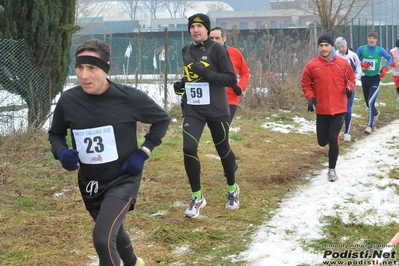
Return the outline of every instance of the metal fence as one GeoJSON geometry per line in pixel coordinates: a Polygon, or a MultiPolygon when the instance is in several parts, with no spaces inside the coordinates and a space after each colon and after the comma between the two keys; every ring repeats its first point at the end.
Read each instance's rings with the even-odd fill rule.
{"type": "MultiPolygon", "coordinates": [[[[165,51],[165,38],[151,38],[139,36],[128,36],[124,37],[109,35],[102,36],[88,35],[75,37],[71,48],[74,55],[74,53],[78,44],[92,38],[100,39],[108,43],[111,48],[111,68],[109,74],[112,75],[119,75],[152,74],[163,74],[164,70],[166,56],[165,51]]],[[[167,57],[168,61],[168,67],[171,73],[177,73],[182,66],[181,47],[182,49],[181,40],[171,39],[168,43],[168,53],[167,57]]],[[[75,75],[75,58],[73,58],[70,69],[70,75],[75,75]]]]}
{"type": "Polygon", "coordinates": [[[367,44],[367,35],[370,29],[374,28],[378,32],[379,36],[377,44],[382,47],[388,51],[394,47],[395,47],[395,42],[399,37],[399,25],[375,25],[374,27],[370,25],[356,25],[352,24],[347,26],[339,28],[333,32],[333,37],[344,36],[348,41],[348,46],[352,48],[355,52],[359,46],[367,44]]]}
{"type": "MultiPolygon", "coordinates": [[[[74,54],[77,44],[92,38],[101,39],[107,42],[111,47],[111,63],[110,78],[116,81],[134,86],[146,92],[152,97],[161,98],[160,104],[166,109],[170,108],[172,104],[178,102],[179,98],[173,93],[172,84],[181,77],[183,61],[181,51],[183,47],[192,41],[187,31],[169,31],[165,28],[165,32],[149,33],[114,34],[75,36],[71,47],[72,61],[70,67],[68,85],[76,84],[74,54]]],[[[243,54],[251,70],[249,89],[266,87],[268,77],[278,75],[280,79],[284,80],[286,75],[293,75],[300,76],[304,64],[317,53],[317,38],[321,33],[317,25],[311,25],[307,28],[274,29],[252,30],[237,30],[233,29],[228,32],[228,44],[239,48],[243,54]]],[[[35,110],[31,110],[30,103],[40,101],[48,101],[48,87],[42,85],[44,81],[41,77],[41,70],[32,64],[24,52],[24,40],[0,40],[0,112],[1,132],[11,132],[24,128],[28,125],[29,114],[39,113],[35,110]]],[[[373,27],[353,24],[338,29],[333,33],[333,37],[344,36],[348,41],[348,45],[354,50],[367,43],[367,33],[373,27]]],[[[398,36],[398,25],[379,25],[374,27],[379,32],[379,40],[377,44],[389,51],[393,47],[398,36]]],[[[54,105],[58,96],[49,103],[54,105]]],[[[48,126],[48,120],[43,126],[48,126]]],[[[50,117],[52,113],[44,115],[50,117]]]]}
{"type": "MultiPolygon", "coordinates": [[[[134,86],[147,92],[150,96],[157,95],[162,95],[161,105],[166,109],[177,103],[179,98],[174,93],[172,87],[173,82],[181,78],[183,70],[182,48],[191,42],[191,36],[186,32],[169,32],[166,28],[163,33],[133,33],[129,35],[94,35],[76,36],[73,41],[71,54],[74,54],[77,45],[85,40],[93,38],[103,40],[111,46],[111,69],[109,73],[113,80],[134,86]]],[[[233,30],[229,32],[228,43],[240,49],[244,56],[251,71],[251,76],[249,88],[259,88],[265,85],[265,81],[277,73],[283,80],[285,74],[294,68],[298,71],[302,69],[299,63],[306,61],[309,57],[308,51],[315,50],[308,47],[314,43],[309,40],[313,33],[314,29],[300,28],[302,29],[284,29],[243,31],[233,30]]],[[[70,69],[70,76],[75,75],[73,60],[70,69]]]]}
{"type": "MultiPolygon", "coordinates": [[[[90,38],[105,40],[111,47],[111,66],[110,75],[133,75],[137,73],[139,75],[161,75],[167,72],[167,74],[181,74],[183,61],[181,51],[183,47],[191,42],[190,36],[186,33],[179,33],[177,37],[175,32],[168,32],[167,30],[163,33],[134,33],[122,36],[120,34],[75,36],[71,50],[73,55],[78,44],[90,38]]],[[[240,49],[247,60],[258,60],[262,57],[264,58],[268,56],[273,57],[274,53],[266,54],[262,54],[266,51],[271,51],[279,48],[279,45],[284,45],[285,39],[289,38],[294,42],[309,42],[309,29],[305,28],[299,29],[264,30],[242,31],[238,31],[234,33],[235,39],[232,44],[231,37],[227,42],[240,49]]],[[[74,66],[75,62],[73,58],[70,69],[70,75],[74,75],[74,66]]],[[[270,57],[265,61],[270,63],[270,57]]],[[[268,68],[267,63],[264,67],[268,68]]]]}
{"type": "MultiPolygon", "coordinates": [[[[182,60],[181,49],[186,45],[190,43],[191,39],[187,32],[166,31],[162,32],[119,34],[92,35],[76,36],[73,41],[72,54],[74,53],[77,44],[91,38],[95,38],[105,40],[111,46],[112,66],[110,75],[148,74],[163,74],[165,71],[165,63],[169,74],[177,74],[181,73],[182,67],[182,60]],[[167,49],[167,57],[164,56],[167,49]]],[[[273,53],[263,56],[262,53],[263,50],[271,51],[279,48],[286,38],[291,38],[291,44],[295,47],[297,41],[302,42],[307,42],[312,45],[315,52],[317,48],[316,44],[317,38],[321,31],[318,25],[311,25],[307,28],[272,29],[250,30],[230,30],[228,33],[228,44],[239,48],[242,52],[245,58],[249,60],[263,58],[265,65],[265,71],[272,71],[272,66],[268,63],[273,55],[273,53]]],[[[351,24],[347,26],[339,28],[332,33],[332,37],[344,36],[348,41],[348,46],[355,50],[360,46],[367,44],[367,33],[373,26],[351,24]]],[[[384,48],[388,51],[395,45],[395,41],[399,36],[399,25],[379,25],[374,27],[379,34],[379,38],[378,45],[384,48]]],[[[74,60],[70,69],[70,75],[74,75],[74,60]]]]}
{"type": "Polygon", "coordinates": [[[49,93],[46,89],[42,89],[44,82],[40,71],[28,58],[24,50],[25,40],[14,40],[4,39],[0,41],[0,133],[8,133],[28,127],[28,120],[33,121],[36,119],[35,114],[39,114],[41,110],[33,110],[39,106],[35,103],[42,101],[49,97],[43,97],[49,93]]]}

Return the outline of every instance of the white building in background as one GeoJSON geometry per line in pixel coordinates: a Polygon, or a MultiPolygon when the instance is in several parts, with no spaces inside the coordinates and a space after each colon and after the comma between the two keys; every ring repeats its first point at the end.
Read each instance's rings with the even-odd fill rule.
{"type": "Polygon", "coordinates": [[[143,31],[158,31],[166,27],[173,27],[176,31],[187,27],[187,18],[196,13],[202,13],[206,14],[212,11],[235,11],[230,5],[220,1],[203,1],[199,2],[193,1],[187,1],[184,17],[178,18],[172,18],[166,7],[160,8],[156,11],[156,19],[152,19],[150,11],[145,7],[144,2],[139,4],[139,8],[136,14],[136,20],[132,20],[128,13],[128,9],[123,1],[100,1],[102,2],[91,1],[87,2],[82,0],[78,2],[77,15],[77,19],[78,25],[82,26],[83,30],[77,34],[121,33],[143,31]]]}

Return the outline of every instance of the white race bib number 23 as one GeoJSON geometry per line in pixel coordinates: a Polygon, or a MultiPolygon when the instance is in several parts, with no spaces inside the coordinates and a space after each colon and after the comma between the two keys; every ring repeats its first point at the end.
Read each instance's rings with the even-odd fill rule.
{"type": "Polygon", "coordinates": [[[77,129],[72,130],[75,139],[77,151],[79,152],[79,158],[82,163],[89,164],[101,164],[110,162],[114,161],[118,159],[118,155],[113,127],[109,125],[101,127],[86,129],[77,130],[77,129]]]}
{"type": "Polygon", "coordinates": [[[210,90],[209,83],[205,82],[186,82],[185,85],[187,100],[187,104],[192,105],[209,105],[210,103],[210,90]]]}

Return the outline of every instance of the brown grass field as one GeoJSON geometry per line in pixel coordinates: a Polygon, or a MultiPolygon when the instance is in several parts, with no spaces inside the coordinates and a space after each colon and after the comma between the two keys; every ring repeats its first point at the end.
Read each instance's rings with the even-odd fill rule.
{"type": "MultiPolygon", "coordinates": [[[[318,147],[315,134],[283,133],[266,129],[260,126],[269,121],[278,121],[285,124],[293,124],[292,118],[296,115],[312,120],[316,119],[314,113],[306,113],[306,101],[302,99],[295,111],[287,113],[277,109],[240,107],[232,126],[241,128],[238,132],[231,132],[230,140],[238,162],[237,181],[241,189],[241,208],[237,211],[225,211],[225,195],[226,185],[221,165],[211,140],[209,130],[206,129],[200,143],[199,151],[202,168],[202,185],[208,204],[201,212],[201,219],[188,219],[183,216],[190,196],[190,189],[183,165],[181,119],[171,123],[162,145],[155,149],[151,157],[146,163],[136,209],[127,215],[125,224],[132,238],[137,255],[145,259],[146,265],[245,265],[245,262],[232,262],[236,255],[247,248],[252,234],[260,225],[271,217],[270,212],[278,207],[281,200],[287,193],[306,181],[304,177],[311,175],[312,170],[319,169],[326,160],[327,148],[318,147]]],[[[66,172],[51,154],[46,131],[31,131],[0,137],[0,265],[61,266],[89,265],[96,254],[91,241],[93,223],[83,205],[77,185],[77,172],[66,172]]],[[[391,85],[382,87],[378,102],[386,103],[378,108],[383,112],[378,122],[378,128],[399,117],[395,88],[391,85]]],[[[360,116],[353,119],[352,135],[355,140],[366,137],[363,132],[367,118],[361,89],[358,88],[354,112],[360,116]]],[[[341,154],[349,149],[352,144],[341,142],[341,154]]],[[[147,128],[143,124],[138,137],[143,138],[147,128]]]]}

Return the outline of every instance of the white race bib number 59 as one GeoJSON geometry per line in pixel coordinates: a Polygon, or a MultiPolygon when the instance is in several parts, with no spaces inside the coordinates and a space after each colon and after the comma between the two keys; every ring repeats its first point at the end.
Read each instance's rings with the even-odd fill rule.
{"type": "Polygon", "coordinates": [[[209,83],[205,82],[187,82],[185,85],[187,100],[187,104],[192,105],[209,105],[210,103],[210,90],[209,83]]]}

